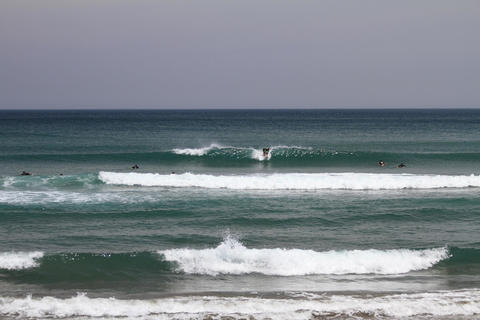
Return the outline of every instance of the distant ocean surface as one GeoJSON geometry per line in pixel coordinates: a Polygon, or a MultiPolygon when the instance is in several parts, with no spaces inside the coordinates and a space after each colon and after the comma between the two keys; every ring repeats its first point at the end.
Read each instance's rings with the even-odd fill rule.
{"type": "Polygon", "coordinates": [[[398,110],[267,110],[129,111],[0,111],[0,319],[354,319],[479,319],[480,311],[480,110],[398,110]],[[269,157],[263,157],[262,148],[270,148],[269,157]],[[32,176],[19,176],[22,171],[31,172],[32,176]]]}

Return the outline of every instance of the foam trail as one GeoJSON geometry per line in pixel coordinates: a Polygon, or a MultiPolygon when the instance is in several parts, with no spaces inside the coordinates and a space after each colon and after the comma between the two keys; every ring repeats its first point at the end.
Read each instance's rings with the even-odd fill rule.
{"type": "Polygon", "coordinates": [[[291,249],[249,249],[235,239],[228,237],[216,248],[202,249],[173,249],[158,251],[158,253],[164,255],[167,261],[177,262],[182,271],[191,274],[205,274],[209,275],[259,273],[269,275],[290,276],[316,274],[400,274],[429,268],[440,261],[449,258],[448,248],[438,248],[423,250],[398,249],[394,250],[354,250],[318,252],[313,250],[291,249]]]}
{"type": "Polygon", "coordinates": [[[152,173],[128,173],[100,172],[98,178],[106,184],[173,187],[189,187],[237,189],[241,190],[250,189],[263,189],[272,190],[291,189],[308,190],[331,189],[360,190],[405,189],[465,188],[470,187],[480,187],[480,176],[473,175],[430,175],[396,174],[354,173],[291,173],[260,175],[222,175],[194,174],[190,173],[165,175],[152,173]]]}
{"type": "Polygon", "coordinates": [[[38,265],[37,259],[43,257],[43,252],[37,251],[33,252],[0,252],[0,269],[14,270],[25,269],[35,267],[38,265]]]}
{"type": "Polygon", "coordinates": [[[155,202],[159,200],[159,195],[154,193],[142,194],[135,193],[127,196],[122,192],[112,193],[114,192],[101,192],[95,193],[75,192],[53,191],[0,191],[0,204],[18,205],[35,206],[51,204],[92,204],[119,203],[123,204],[142,203],[155,202]]]}
{"type": "Polygon", "coordinates": [[[389,316],[394,318],[421,316],[471,316],[480,313],[480,290],[471,290],[445,291],[426,293],[419,293],[388,295],[376,297],[366,296],[314,295],[298,298],[270,299],[254,297],[235,297],[191,296],[144,300],[124,300],[112,298],[90,298],[83,294],[64,299],[53,297],[34,298],[30,295],[24,298],[0,297],[0,315],[33,318],[100,317],[146,317],[151,316],[157,319],[183,319],[202,318],[220,319],[226,315],[235,319],[252,317],[261,319],[265,318],[278,319],[312,319],[312,316],[327,316],[333,319],[343,318],[342,316],[354,316],[359,313],[365,314],[370,318],[389,316]]]}
{"type": "Polygon", "coordinates": [[[30,176],[26,177],[22,176],[18,176],[12,177],[12,176],[0,178],[1,185],[0,190],[10,190],[29,189],[27,190],[38,189],[67,188],[91,188],[98,184],[98,175],[93,173],[88,174],[70,175],[58,176],[60,175],[46,176],[30,176]]]}

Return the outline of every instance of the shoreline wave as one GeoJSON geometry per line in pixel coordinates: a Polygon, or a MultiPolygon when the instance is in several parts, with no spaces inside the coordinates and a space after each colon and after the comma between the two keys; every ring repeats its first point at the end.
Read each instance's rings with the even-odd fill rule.
{"type": "Polygon", "coordinates": [[[128,318],[151,317],[166,319],[186,319],[197,318],[220,319],[227,317],[235,319],[247,318],[262,319],[267,317],[273,319],[336,319],[345,317],[364,318],[369,319],[377,317],[388,318],[399,318],[419,316],[472,316],[480,314],[480,289],[394,294],[376,296],[364,295],[349,295],[297,294],[289,298],[271,298],[239,296],[235,297],[209,296],[188,296],[142,300],[138,299],[90,298],[85,292],[69,298],[58,298],[50,296],[36,297],[28,295],[24,298],[0,297],[0,315],[31,318],[104,317],[124,317],[128,318]]]}

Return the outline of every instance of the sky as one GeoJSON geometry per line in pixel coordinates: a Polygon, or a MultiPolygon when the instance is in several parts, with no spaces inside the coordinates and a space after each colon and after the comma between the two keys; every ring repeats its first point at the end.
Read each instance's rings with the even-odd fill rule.
{"type": "Polygon", "coordinates": [[[37,108],[176,108],[307,107],[480,107],[480,0],[404,0],[400,1],[382,0],[190,0],[0,0],[0,109],[37,108]]]}

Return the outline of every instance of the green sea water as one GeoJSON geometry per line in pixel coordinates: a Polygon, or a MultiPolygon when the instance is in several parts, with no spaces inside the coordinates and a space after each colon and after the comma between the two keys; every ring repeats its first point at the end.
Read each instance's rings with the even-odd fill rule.
{"type": "Polygon", "coordinates": [[[343,319],[374,318],[474,319],[480,315],[480,149],[480,110],[228,110],[158,111],[0,111],[0,316],[6,318],[91,318],[220,319],[224,317],[266,319],[343,319]],[[266,158],[261,151],[267,146],[271,151],[266,158]],[[31,172],[32,176],[19,176],[22,171],[31,172]],[[387,163],[384,167],[378,165],[379,159],[387,163]]]}

